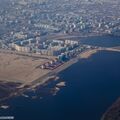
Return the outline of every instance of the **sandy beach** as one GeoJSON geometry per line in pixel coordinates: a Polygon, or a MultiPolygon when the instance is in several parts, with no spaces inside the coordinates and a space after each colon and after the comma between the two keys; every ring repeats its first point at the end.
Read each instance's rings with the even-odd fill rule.
{"type": "Polygon", "coordinates": [[[99,49],[94,49],[86,51],[81,54],[80,53],[80,58],[85,59],[89,58],[89,57],[99,51],[97,50],[99,49]]]}

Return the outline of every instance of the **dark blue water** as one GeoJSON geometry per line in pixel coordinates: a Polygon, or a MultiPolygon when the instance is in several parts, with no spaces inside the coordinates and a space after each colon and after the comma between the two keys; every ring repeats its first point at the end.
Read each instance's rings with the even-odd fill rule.
{"type": "Polygon", "coordinates": [[[100,37],[96,36],[94,37],[81,38],[79,39],[82,44],[87,44],[96,46],[107,47],[111,47],[120,46],[120,37],[110,36],[98,36],[100,37]]]}
{"type": "Polygon", "coordinates": [[[72,66],[61,73],[60,74],[60,79],[66,81],[66,87],[62,88],[58,93],[56,96],[51,96],[53,95],[45,96],[41,101],[40,99],[32,100],[27,98],[21,97],[16,98],[9,101],[10,105],[11,103],[11,108],[7,110],[1,111],[0,112],[1,115],[11,115],[15,116],[15,120],[69,120],[100,120],[100,119],[102,115],[107,109],[120,95],[120,53],[114,52],[110,52],[102,51],[85,60],[81,60],[77,63],[73,65],[72,66]]]}

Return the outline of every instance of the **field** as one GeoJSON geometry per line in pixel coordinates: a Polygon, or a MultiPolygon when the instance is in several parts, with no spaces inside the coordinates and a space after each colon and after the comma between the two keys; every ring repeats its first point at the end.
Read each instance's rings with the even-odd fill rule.
{"type": "Polygon", "coordinates": [[[49,59],[45,59],[39,58],[31,57],[19,55],[7,53],[0,53],[0,81],[12,82],[27,83],[31,82],[35,80],[48,73],[50,71],[48,70],[44,70],[40,69],[40,67],[39,66],[45,62],[49,61],[47,60],[49,59]]]}

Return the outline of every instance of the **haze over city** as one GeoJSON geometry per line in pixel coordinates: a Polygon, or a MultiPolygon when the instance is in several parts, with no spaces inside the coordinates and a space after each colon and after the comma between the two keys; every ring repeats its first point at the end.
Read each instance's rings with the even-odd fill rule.
{"type": "Polygon", "coordinates": [[[120,99],[119,101],[120,93],[120,70],[120,26],[120,0],[51,0],[0,0],[0,119],[31,120],[72,120],[76,119],[87,120],[120,120],[119,112],[120,110],[120,99]]]}

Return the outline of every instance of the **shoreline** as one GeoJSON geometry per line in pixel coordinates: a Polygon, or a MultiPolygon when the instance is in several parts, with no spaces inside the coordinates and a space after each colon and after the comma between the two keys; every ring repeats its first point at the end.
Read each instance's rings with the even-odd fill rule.
{"type": "Polygon", "coordinates": [[[91,33],[93,34],[90,33],[86,35],[80,34],[81,33],[74,34],[76,33],[65,34],[61,33],[63,34],[60,33],[56,35],[53,34],[45,36],[41,36],[43,37],[41,39],[45,40],[44,39],[48,40],[53,39],[64,39],[68,38],[66,39],[77,38],[83,38],[92,37],[105,36],[109,36],[109,34],[105,33],[91,33]]]}
{"type": "MultiPolygon", "coordinates": [[[[22,95],[24,92],[31,91],[33,89],[37,88],[37,86],[41,86],[50,81],[51,80],[55,80],[58,74],[71,66],[76,63],[79,62],[80,59],[87,59],[93,55],[94,54],[95,54],[100,51],[105,50],[100,48],[96,48],[94,49],[90,49],[86,50],[81,53],[76,57],[71,59],[63,64],[57,68],[43,75],[39,78],[27,84],[26,83],[22,84],[18,87],[17,87],[15,91],[8,96],[1,99],[0,98],[0,102],[4,102],[4,101],[8,100],[8,99],[13,97],[22,95]]],[[[108,51],[106,48],[105,51],[108,51]]]]}
{"type": "MultiPolygon", "coordinates": [[[[58,74],[71,66],[76,63],[79,62],[80,59],[87,59],[93,55],[94,54],[101,50],[102,49],[97,48],[99,49],[92,49],[84,51],[81,53],[76,57],[71,59],[63,64],[57,68],[48,73],[44,76],[41,77],[43,78],[51,76],[56,76],[58,74]]],[[[33,84],[35,81],[35,83],[39,81],[40,80],[42,79],[40,78],[36,79],[38,80],[33,81],[33,84]]]]}
{"type": "Polygon", "coordinates": [[[57,73],[58,74],[66,69],[76,63],[81,59],[85,59],[85,58],[87,59],[88,58],[93,54],[97,53],[99,50],[100,49],[89,49],[91,50],[84,51],[77,56],[78,57],[73,58],[70,60],[66,62],[62,65],[55,69],[49,72],[37,79],[33,81],[28,84],[22,84],[18,87],[14,89],[16,90],[14,92],[9,94],[8,96],[1,99],[0,98],[0,102],[3,102],[9,99],[10,98],[21,95],[22,94],[27,91],[29,91],[36,88],[37,86],[41,86],[48,82],[52,79],[53,80],[57,77],[57,73]]]}
{"type": "MultiPolygon", "coordinates": [[[[27,85],[23,84],[19,87],[12,93],[2,99],[0,99],[0,108],[1,110],[3,105],[4,107],[4,102],[6,106],[7,101],[12,98],[21,96],[26,92],[32,91],[37,89],[37,87],[42,87],[46,84],[52,81],[56,81],[54,80],[59,76],[57,76],[58,74],[71,66],[76,63],[80,61],[79,60],[83,59],[87,59],[91,57],[93,55],[100,51],[110,51],[109,49],[105,49],[98,47],[100,48],[93,49],[89,49],[84,51],[77,56],[78,57],[73,58],[70,60],[66,62],[57,68],[53,70],[39,78],[33,81],[27,85]]],[[[101,117],[100,120],[110,120],[110,118],[112,113],[113,114],[114,112],[115,116],[118,112],[119,114],[120,106],[120,98],[118,98],[117,101],[114,102],[106,111],[101,117]],[[119,107],[119,108],[117,107],[118,105],[119,107]]],[[[111,119],[111,120],[115,120],[113,119],[111,119]]],[[[114,52],[116,52],[115,50],[114,52]]]]}
{"type": "MultiPolygon", "coordinates": [[[[90,57],[92,57],[90,56],[98,52],[99,51],[101,50],[99,49],[93,49],[91,50],[92,49],[85,51],[79,54],[77,57],[73,58],[70,60],[66,62],[57,68],[53,70],[48,73],[47,73],[41,77],[35,80],[29,84],[27,84],[31,87],[27,89],[36,88],[34,87],[39,86],[45,84],[45,83],[51,81],[49,80],[54,79],[57,77],[57,73],[58,74],[71,66],[76,63],[79,62],[80,59],[84,59],[86,58],[86,59],[90,57]],[[85,56],[85,58],[83,57],[84,56],[85,56]],[[82,55],[83,54],[83,56],[82,55]]],[[[22,86],[24,86],[23,84],[22,86]]]]}
{"type": "MultiPolygon", "coordinates": [[[[0,105],[1,107],[3,103],[4,103],[11,98],[13,98],[19,96],[20,96],[26,92],[32,91],[32,90],[37,88],[38,86],[42,87],[45,84],[51,81],[54,81],[59,73],[63,71],[71,66],[76,63],[80,61],[79,60],[83,59],[87,59],[91,57],[93,55],[100,51],[111,51],[111,49],[105,49],[98,47],[100,48],[93,49],[89,49],[84,51],[77,56],[78,57],[73,58],[70,60],[66,62],[62,65],[46,74],[30,83],[31,84],[25,85],[26,84],[19,85],[22,87],[18,87],[20,88],[15,90],[17,91],[15,91],[8,96],[4,97],[6,98],[0,99],[0,105]]],[[[109,117],[113,111],[116,115],[116,112],[118,109],[119,111],[118,107],[117,110],[115,111],[114,109],[118,106],[115,105],[118,105],[119,107],[120,109],[120,102],[120,98],[118,98],[117,101],[112,104],[106,111],[102,116],[100,119],[101,120],[109,120],[110,118],[109,117]]],[[[113,119],[111,119],[111,120],[115,120],[113,119]]],[[[115,50],[114,52],[116,52],[115,50]]]]}
{"type": "Polygon", "coordinates": [[[102,120],[115,120],[115,118],[118,118],[116,120],[119,120],[120,118],[119,114],[120,108],[120,97],[106,110],[106,111],[103,115],[101,119],[102,120]],[[114,113],[114,117],[113,115],[114,113]]]}

